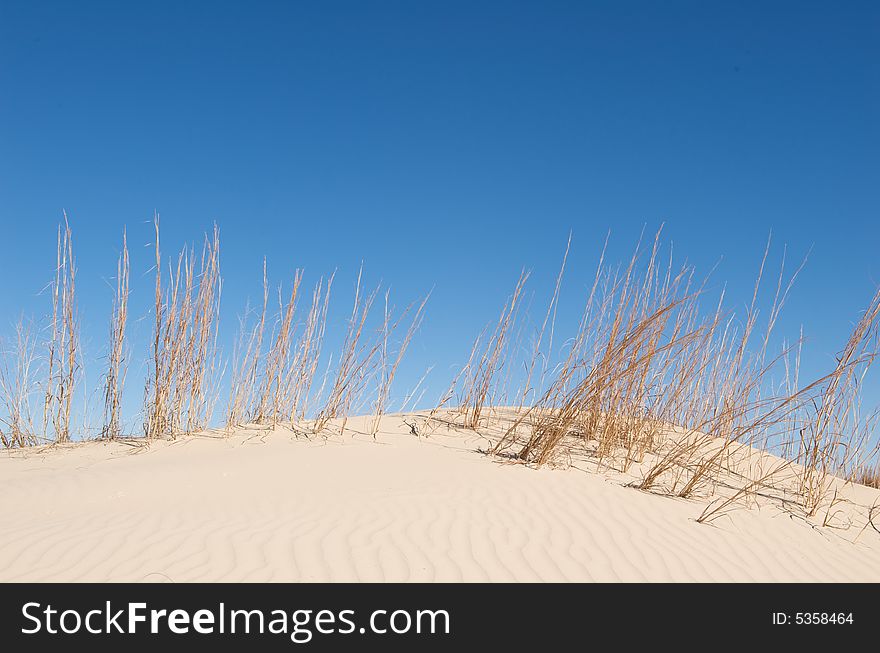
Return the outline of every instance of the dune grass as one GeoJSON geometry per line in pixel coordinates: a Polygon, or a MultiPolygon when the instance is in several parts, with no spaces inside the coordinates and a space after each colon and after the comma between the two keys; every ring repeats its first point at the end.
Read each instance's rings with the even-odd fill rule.
{"type": "Polygon", "coordinates": [[[5,448],[18,448],[37,445],[41,443],[38,427],[32,407],[33,394],[36,387],[40,361],[38,357],[37,342],[32,325],[21,319],[15,324],[15,337],[13,341],[0,340],[0,406],[2,413],[0,420],[0,443],[5,448]]]}
{"type": "Polygon", "coordinates": [[[176,264],[169,261],[167,282],[163,284],[163,264],[160,248],[158,215],[154,219],[155,235],[155,261],[154,332],[149,368],[151,373],[146,382],[144,411],[145,417],[144,431],[147,438],[189,434],[208,427],[216,397],[210,394],[212,377],[217,368],[216,325],[219,310],[221,286],[219,265],[220,243],[216,226],[210,237],[206,235],[200,257],[192,248],[184,248],[177,257],[176,264]]]}
{"type": "MultiPolygon", "coordinates": [[[[763,326],[759,325],[758,299],[770,246],[766,247],[751,303],[742,316],[724,308],[724,292],[708,313],[700,307],[707,297],[707,279],[697,284],[694,269],[661,262],[661,232],[649,247],[640,243],[625,267],[599,265],[581,319],[552,375],[548,388],[529,405],[520,407],[488,452],[535,466],[569,461],[574,453],[589,455],[598,465],[625,471],[638,467],[637,488],[686,498],[712,495],[719,478],[737,477],[740,489],[711,515],[715,515],[746,494],[796,475],[795,495],[804,513],[812,517],[828,502],[832,476],[870,483],[878,451],[871,446],[874,419],[859,419],[860,384],[877,356],[880,295],[873,297],[837,358],[837,366],[821,377],[798,388],[802,341],[782,342],[774,352],[774,328],[803,264],[786,277],[784,260],[763,326]],[[784,455],[776,468],[743,465],[743,456],[765,448],[784,455]],[[781,388],[773,379],[784,376],[781,388]]],[[[473,375],[464,374],[469,384],[458,407],[463,427],[478,428],[484,398],[493,392],[492,370],[518,361],[499,360],[497,341],[510,329],[510,300],[473,375]]],[[[521,274],[513,298],[521,294],[525,276],[521,274]]],[[[521,364],[532,370],[536,354],[521,364]]],[[[546,318],[536,338],[540,343],[546,318]]],[[[558,295],[558,279],[550,307],[558,295]]],[[[529,392],[530,371],[524,392],[529,392]]]]}
{"type": "Polygon", "coordinates": [[[104,419],[101,437],[112,440],[122,435],[121,399],[123,391],[126,371],[125,362],[126,347],[125,338],[128,314],[129,277],[130,269],[127,236],[123,232],[123,242],[117,265],[116,284],[109,333],[109,344],[108,367],[105,378],[104,401],[104,419]]]}
{"type": "Polygon", "coordinates": [[[75,285],[76,271],[73,253],[72,232],[65,213],[63,224],[59,226],[57,242],[57,262],[54,279],[49,288],[51,296],[52,310],[50,324],[50,334],[47,346],[47,368],[44,391],[42,430],[44,439],[52,439],[56,442],[69,442],[71,435],[71,418],[73,399],[79,375],[79,327],[75,296],[75,285]]]}
{"type": "MultiPolygon", "coordinates": [[[[602,469],[629,473],[637,489],[688,499],[699,495],[710,500],[698,522],[713,521],[758,492],[774,489],[796,503],[806,516],[828,515],[836,499],[835,479],[878,487],[878,445],[875,428],[880,411],[864,412],[861,387],[880,350],[880,290],[870,300],[830,369],[817,379],[802,380],[803,336],[785,340],[776,334],[779,318],[805,262],[788,273],[784,259],[770,289],[770,301],[763,304],[771,242],[765,247],[750,303],[741,311],[728,308],[725,290],[687,264],[679,267],[664,245],[661,228],[650,241],[639,241],[630,259],[619,265],[606,261],[607,239],[594,275],[586,287],[579,320],[567,328],[556,321],[571,246],[570,236],[541,321],[532,328],[525,310],[530,271],[521,271],[496,320],[479,332],[467,358],[426,420],[452,418],[463,428],[486,433],[502,424],[486,450],[489,454],[530,466],[558,465],[584,455],[602,469]],[[734,489],[715,497],[718,485],[734,489]]],[[[222,421],[228,433],[240,425],[308,425],[302,433],[321,434],[333,420],[345,420],[367,405],[374,437],[387,411],[395,378],[409,346],[422,325],[430,293],[396,312],[388,289],[365,287],[362,265],[356,280],[353,304],[337,351],[324,355],[334,275],[317,280],[308,296],[301,269],[277,289],[277,309],[272,306],[267,261],[263,261],[263,293],[258,309],[245,308],[231,361],[227,366],[218,345],[221,290],[219,230],[206,234],[200,252],[185,246],[173,260],[162,257],[159,215],[154,216],[152,326],[143,399],[143,432],[146,439],[183,437],[210,427],[219,399],[220,378],[229,368],[229,390],[222,421]]],[[[66,214],[58,232],[56,270],[49,286],[49,315],[44,324],[19,320],[13,338],[0,341],[0,445],[10,449],[73,439],[74,398],[82,370],[72,231],[66,214]]],[[[102,439],[123,438],[122,398],[128,367],[129,255],[125,233],[115,275],[103,393],[102,439]]],[[[429,370],[403,400],[402,408],[413,401],[429,370]]]]}

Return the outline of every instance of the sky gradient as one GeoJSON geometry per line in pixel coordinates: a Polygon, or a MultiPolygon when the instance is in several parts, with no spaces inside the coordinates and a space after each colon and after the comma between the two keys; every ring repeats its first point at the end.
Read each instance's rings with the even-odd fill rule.
{"type": "Polygon", "coordinates": [[[811,252],[779,327],[794,338],[802,325],[809,343],[807,370],[825,371],[880,279],[880,128],[880,5],[873,2],[238,2],[4,2],[0,9],[0,334],[22,313],[38,316],[48,308],[40,290],[52,276],[55,228],[65,209],[73,227],[86,355],[101,360],[112,296],[110,284],[124,226],[132,248],[132,403],[139,399],[140,344],[149,333],[151,216],[161,214],[165,252],[170,253],[219,224],[222,245],[224,334],[231,341],[238,312],[260,294],[262,258],[267,256],[272,282],[288,281],[295,268],[305,268],[307,284],[337,269],[333,321],[343,322],[361,260],[369,282],[389,283],[398,305],[433,290],[425,322],[400,375],[399,395],[431,364],[429,404],[449,381],[450,366],[466,358],[473,337],[499,310],[523,266],[532,269],[536,306],[545,305],[570,231],[573,247],[559,309],[560,330],[571,332],[608,230],[610,259],[627,258],[641,231],[663,228],[677,255],[707,274],[721,260],[713,279],[728,283],[733,306],[747,303],[768,234],[773,232],[772,270],[777,268],[785,245],[791,266],[811,252]]]}

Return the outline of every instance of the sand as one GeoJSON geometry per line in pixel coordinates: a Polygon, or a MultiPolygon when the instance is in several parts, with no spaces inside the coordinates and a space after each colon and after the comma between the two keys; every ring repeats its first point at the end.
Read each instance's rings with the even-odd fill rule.
{"type": "MultiPolygon", "coordinates": [[[[582,468],[536,469],[500,462],[477,452],[487,442],[476,435],[439,427],[429,438],[412,436],[400,416],[388,416],[376,438],[352,431],[309,440],[287,430],[244,429],[228,437],[212,434],[149,444],[87,443],[0,454],[0,581],[425,581],[429,582],[486,581],[880,581],[880,534],[869,527],[825,528],[778,508],[740,509],[708,525],[695,522],[708,500],[678,500],[625,487],[623,478],[582,468]]],[[[853,504],[870,506],[880,492],[859,486],[848,488],[853,504]]],[[[836,523],[848,525],[846,502],[836,523]]]]}

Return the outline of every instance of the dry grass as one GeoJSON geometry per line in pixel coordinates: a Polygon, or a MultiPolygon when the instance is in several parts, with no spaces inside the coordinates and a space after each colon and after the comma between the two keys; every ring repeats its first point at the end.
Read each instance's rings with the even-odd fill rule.
{"type": "Polygon", "coordinates": [[[566,246],[559,272],[556,279],[555,287],[542,323],[535,340],[519,400],[518,409],[522,410],[529,398],[539,394],[544,384],[549,358],[553,348],[553,342],[559,295],[566,264],[571,246],[571,235],[570,233],[566,246]],[[541,363],[539,380],[537,389],[533,387],[534,376],[538,367],[539,358],[541,363]],[[545,337],[549,326],[548,342],[546,351],[542,349],[545,337]]]}
{"type": "Polygon", "coordinates": [[[658,267],[659,233],[642,277],[637,277],[637,264],[643,251],[639,247],[621,277],[599,270],[569,352],[548,389],[496,445],[494,450],[497,454],[509,446],[517,446],[516,458],[543,465],[552,459],[567,436],[574,432],[594,441],[597,454],[601,462],[624,449],[624,464],[642,459],[654,446],[659,426],[671,420],[689,373],[693,371],[700,343],[705,341],[712,324],[694,324],[696,294],[689,291],[690,270],[684,269],[673,275],[671,267],[658,267]],[[516,432],[527,420],[532,431],[526,441],[517,444],[516,432]]]}
{"type": "Polygon", "coordinates": [[[302,336],[300,337],[296,353],[288,374],[288,385],[290,389],[289,402],[286,413],[289,421],[303,420],[311,407],[312,390],[322,351],[326,328],[327,316],[334,274],[325,281],[322,277],[314,288],[311,305],[306,319],[302,336]]]}
{"type": "MultiPolygon", "coordinates": [[[[303,322],[296,318],[303,274],[297,270],[285,297],[279,287],[279,313],[270,334],[268,275],[264,261],[264,295],[258,322],[250,328],[246,311],[232,361],[231,385],[225,418],[227,430],[243,423],[274,424],[304,420],[321,401],[312,430],[319,433],[330,419],[350,416],[373,383],[376,393],[374,408],[378,419],[386,412],[394,379],[409,346],[422,321],[427,297],[396,316],[386,302],[385,323],[375,332],[366,325],[379,288],[365,294],[358,274],[353,310],[328,391],[315,387],[326,333],[331,291],[335,275],[317,281],[303,322]],[[401,342],[394,343],[395,332],[411,316],[401,342]]],[[[158,214],[153,217],[154,249],[153,323],[144,393],[143,432],[147,439],[184,436],[208,428],[217,398],[217,383],[222,374],[218,348],[219,309],[221,292],[219,231],[206,236],[200,253],[185,246],[174,260],[165,259],[160,244],[160,222],[158,214]]],[[[74,390],[80,373],[79,326],[75,306],[75,272],[71,230],[66,218],[59,230],[55,276],[50,286],[52,306],[45,352],[23,320],[18,326],[15,342],[4,342],[0,364],[0,442],[5,448],[71,440],[74,390]],[[37,390],[42,396],[42,423],[36,427],[32,405],[37,390]]],[[[100,437],[113,440],[122,436],[122,397],[127,369],[127,327],[129,322],[130,264],[126,234],[117,263],[104,388],[100,437]]]]}
{"type": "Polygon", "coordinates": [[[227,410],[226,427],[228,431],[248,420],[250,408],[254,400],[258,381],[258,377],[268,304],[268,294],[267,264],[264,258],[263,269],[263,294],[262,309],[257,324],[248,331],[247,324],[249,311],[247,307],[240,321],[239,335],[233,357],[233,373],[227,410]]]}
{"type": "Polygon", "coordinates": [[[326,400],[315,421],[313,428],[315,433],[321,432],[330,420],[339,417],[346,417],[354,403],[361,397],[372,369],[374,358],[380,347],[380,342],[368,343],[363,340],[365,325],[368,316],[380,288],[365,294],[362,289],[362,267],[358,274],[353,307],[340,353],[335,375],[326,400]]]}
{"type": "Polygon", "coordinates": [[[290,353],[294,335],[294,318],[302,275],[301,271],[296,270],[289,296],[285,304],[279,287],[279,302],[280,320],[269,348],[264,374],[258,395],[259,397],[253,421],[260,424],[268,423],[276,426],[284,415],[290,418],[290,396],[291,390],[289,369],[290,365],[290,353]]]}
{"type": "Polygon", "coordinates": [[[880,464],[872,465],[864,465],[855,472],[852,480],[856,483],[873,488],[880,489],[880,464]]]}
{"type": "Polygon", "coordinates": [[[73,432],[73,399],[80,378],[81,366],[79,319],[76,306],[76,269],[73,251],[72,232],[66,212],[57,232],[56,264],[52,281],[47,286],[51,300],[51,310],[45,330],[48,334],[44,341],[36,335],[38,329],[21,319],[17,323],[14,343],[5,342],[0,357],[0,442],[5,447],[18,447],[55,442],[62,443],[70,440],[73,432]],[[37,394],[41,395],[41,418],[32,406],[37,394]]]}
{"type": "MultiPolygon", "coordinates": [[[[560,344],[556,319],[571,242],[569,237],[549,302],[527,348],[518,342],[526,330],[521,314],[529,272],[522,271],[497,320],[477,336],[467,360],[430,416],[434,418],[455,399],[453,418],[463,428],[478,429],[495,439],[488,452],[537,467],[587,456],[600,468],[632,473],[639,489],[687,498],[698,496],[713,498],[697,521],[710,522],[760,495],[771,494],[830,525],[840,500],[835,478],[877,487],[880,452],[875,430],[880,411],[862,411],[862,386],[880,350],[880,291],[872,298],[827,374],[802,382],[803,337],[780,342],[774,332],[790,292],[804,264],[787,274],[784,257],[765,313],[761,312],[770,242],[765,249],[750,302],[742,313],[726,308],[725,290],[714,294],[691,266],[676,266],[663,247],[661,229],[649,244],[640,241],[625,265],[608,265],[604,248],[573,332],[560,344]],[[513,381],[521,383],[509,408],[501,410],[513,381]]],[[[268,272],[264,260],[262,305],[253,324],[249,309],[244,313],[234,353],[224,425],[296,423],[314,415],[311,433],[321,433],[332,419],[345,419],[369,401],[374,436],[387,409],[398,369],[423,320],[428,296],[396,313],[386,290],[382,314],[371,319],[380,288],[364,291],[361,268],[340,351],[327,362],[323,383],[318,382],[334,275],[315,283],[306,315],[299,317],[303,273],[297,270],[286,290],[279,286],[277,315],[270,317],[268,272]]],[[[221,293],[219,232],[206,235],[200,254],[187,247],[172,261],[163,260],[155,215],[153,324],[143,407],[146,438],[177,437],[207,428],[217,402],[219,305],[221,293]]],[[[72,439],[73,399],[80,375],[79,326],[71,229],[66,214],[58,232],[56,272],[51,283],[51,311],[45,344],[23,319],[0,352],[0,445],[9,448],[72,439]]],[[[121,398],[126,378],[126,330],[129,318],[129,254],[125,234],[117,265],[104,392],[102,438],[122,436],[121,398]]],[[[401,411],[414,400],[431,367],[402,402],[401,411]]]]}
{"type": "Polygon", "coordinates": [[[110,322],[108,368],[105,379],[104,402],[104,420],[101,437],[113,440],[121,435],[121,399],[125,378],[125,337],[128,314],[129,279],[129,255],[127,245],[127,237],[124,232],[122,248],[117,264],[116,285],[114,296],[113,310],[110,322]]]}
{"type": "Polygon", "coordinates": [[[426,296],[416,308],[414,315],[396,352],[392,353],[389,349],[389,339],[397,329],[402,320],[412,311],[413,305],[408,306],[396,321],[392,321],[392,315],[389,306],[389,292],[386,292],[380,351],[380,378],[378,383],[377,394],[373,412],[374,418],[371,428],[371,433],[375,436],[378,431],[381,418],[385,412],[393,381],[398,368],[413,337],[421,325],[424,309],[430,296],[426,296]]]}
{"type": "MultiPolygon", "coordinates": [[[[864,460],[876,459],[876,449],[870,449],[877,412],[862,420],[858,414],[861,381],[876,357],[880,293],[872,300],[839,357],[836,369],[799,388],[802,341],[784,344],[773,354],[774,328],[803,264],[786,277],[784,259],[762,331],[759,327],[759,296],[770,246],[765,249],[751,302],[741,320],[723,307],[723,291],[713,311],[705,315],[700,307],[708,284],[694,284],[694,269],[661,262],[660,231],[649,249],[640,243],[625,268],[604,266],[604,251],[578,327],[547,388],[529,407],[521,406],[488,451],[537,466],[568,460],[576,453],[589,456],[599,465],[626,471],[637,464],[641,478],[635,487],[687,498],[698,494],[711,496],[720,481],[739,483],[738,489],[704,514],[701,520],[712,520],[758,490],[780,483],[797,471],[796,497],[805,514],[812,517],[829,501],[832,475],[868,478],[864,460]],[[774,467],[753,452],[761,449],[780,450],[789,458],[774,467]],[[781,386],[773,381],[782,373],[786,381],[781,386]]],[[[490,395],[495,334],[462,401],[466,427],[477,428],[483,397],[490,395]]],[[[525,365],[528,392],[536,354],[525,365]]],[[[511,303],[507,304],[495,333],[503,332],[511,303]]],[[[474,355],[461,374],[467,377],[474,355]]],[[[545,317],[538,340],[549,319],[545,317]]],[[[558,294],[558,281],[550,307],[558,294]]]]}
{"type": "MultiPolygon", "coordinates": [[[[515,324],[517,314],[529,274],[524,269],[520,274],[512,294],[503,307],[496,324],[487,341],[482,345],[480,337],[475,342],[468,362],[453,385],[452,392],[460,378],[463,384],[462,394],[459,403],[459,409],[464,416],[464,423],[467,428],[478,429],[484,418],[484,411],[493,403],[492,398],[493,390],[497,389],[494,384],[499,374],[508,364],[508,343],[515,324]],[[478,351],[481,351],[479,359],[474,358],[478,351]]],[[[441,406],[446,402],[442,401],[441,406]]]]}
{"type": "Polygon", "coordinates": [[[41,444],[38,428],[32,408],[32,398],[36,392],[39,362],[37,351],[37,342],[31,326],[20,320],[16,325],[16,337],[12,344],[0,340],[0,401],[0,443],[5,448],[17,448],[41,444]]]}
{"type": "MultiPolygon", "coordinates": [[[[480,345],[485,334],[485,330],[477,336],[474,341],[467,361],[453,378],[445,393],[440,398],[437,404],[432,410],[430,414],[433,417],[440,413],[449,403],[455,397],[458,385],[470,379],[471,371],[473,367],[480,345]]],[[[458,405],[461,406],[461,401],[458,405]]]]}
{"type": "Polygon", "coordinates": [[[76,271],[73,255],[72,234],[68,219],[65,212],[63,224],[59,226],[57,242],[57,262],[54,281],[50,284],[52,303],[49,340],[47,344],[47,367],[44,394],[43,417],[43,439],[64,442],[70,440],[73,397],[79,374],[78,350],[79,346],[79,326],[75,303],[75,283],[76,271]]]}
{"type": "Polygon", "coordinates": [[[860,446],[858,415],[861,382],[880,351],[878,339],[878,319],[880,315],[880,290],[878,290],[854,328],[842,351],[837,357],[837,366],[830,375],[815,406],[815,415],[799,430],[800,444],[797,460],[803,466],[799,491],[807,514],[815,515],[828,493],[829,475],[846,469],[847,462],[858,458],[860,446]]]}
{"type": "Polygon", "coordinates": [[[198,262],[193,250],[186,248],[179,254],[175,268],[169,265],[167,286],[162,284],[162,261],[159,243],[159,219],[157,215],[154,221],[156,238],[155,245],[155,324],[150,366],[151,372],[145,392],[145,436],[149,438],[187,434],[203,429],[208,425],[215,399],[209,391],[212,376],[216,371],[216,324],[219,308],[221,284],[219,274],[219,231],[215,228],[211,237],[206,236],[198,262]]]}
{"type": "Polygon", "coordinates": [[[234,362],[230,399],[227,409],[226,425],[228,430],[245,423],[263,424],[275,426],[282,422],[292,423],[303,419],[309,408],[314,380],[322,350],[333,278],[319,280],[313,290],[311,302],[301,333],[297,336],[299,326],[296,320],[298,298],[302,281],[302,271],[296,271],[288,297],[284,301],[279,288],[279,310],[277,323],[270,336],[268,352],[263,352],[264,332],[266,327],[268,296],[268,280],[264,261],[263,304],[259,319],[252,329],[247,327],[247,310],[242,318],[234,362]]]}

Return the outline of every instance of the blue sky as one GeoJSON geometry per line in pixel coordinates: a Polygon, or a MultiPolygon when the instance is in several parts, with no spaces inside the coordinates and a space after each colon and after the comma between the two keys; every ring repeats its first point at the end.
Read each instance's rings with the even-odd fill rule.
{"type": "MultiPolygon", "coordinates": [[[[450,365],[466,357],[472,337],[497,313],[522,266],[532,269],[537,303],[546,302],[569,230],[574,234],[560,310],[560,329],[577,314],[607,231],[611,230],[610,258],[626,257],[644,226],[651,232],[662,224],[678,255],[705,273],[723,257],[715,279],[728,282],[734,305],[746,302],[769,231],[775,235],[774,266],[786,244],[791,261],[813,250],[779,327],[794,337],[802,324],[809,339],[808,369],[824,370],[880,278],[878,210],[880,206],[880,4],[868,2],[172,2],[6,2],[0,6],[0,324],[5,332],[18,315],[44,312],[46,298],[36,294],[52,275],[55,227],[65,208],[74,227],[84,338],[93,358],[101,358],[111,298],[109,284],[124,225],[132,245],[132,317],[147,317],[150,298],[150,217],[161,212],[166,252],[198,239],[216,221],[221,229],[225,333],[231,338],[236,313],[259,292],[263,255],[276,282],[305,267],[307,283],[338,268],[334,321],[342,322],[361,259],[371,282],[386,281],[400,304],[434,289],[424,326],[400,375],[404,387],[433,363],[432,395],[448,383],[450,365]]],[[[146,320],[133,328],[134,343],[148,331],[146,320]]],[[[129,381],[140,393],[135,367],[129,381]]]]}

